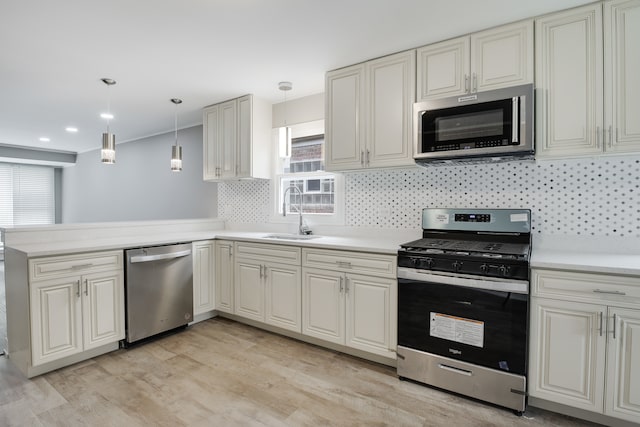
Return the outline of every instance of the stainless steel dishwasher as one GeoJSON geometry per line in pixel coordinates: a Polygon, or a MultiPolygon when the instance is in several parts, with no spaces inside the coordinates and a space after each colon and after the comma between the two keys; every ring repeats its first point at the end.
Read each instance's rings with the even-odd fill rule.
{"type": "Polygon", "coordinates": [[[193,288],[192,245],[188,243],[130,249],[125,251],[126,261],[125,279],[126,295],[126,343],[132,343],[148,337],[186,325],[193,319],[193,288]]]}

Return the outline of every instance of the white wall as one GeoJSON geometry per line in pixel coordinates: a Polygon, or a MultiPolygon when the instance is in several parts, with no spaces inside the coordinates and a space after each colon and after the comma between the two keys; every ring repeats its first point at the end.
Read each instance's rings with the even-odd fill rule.
{"type": "MultiPolygon", "coordinates": [[[[196,126],[178,131],[179,144],[183,146],[183,172],[170,172],[171,147],[174,141],[174,132],[116,145],[116,164],[108,165],[100,163],[100,149],[78,154],[76,165],[64,168],[62,174],[62,223],[137,220],[208,218],[217,216],[217,184],[204,182],[202,178],[202,126],[196,126]]],[[[96,137],[97,146],[100,138],[96,137]]]]}

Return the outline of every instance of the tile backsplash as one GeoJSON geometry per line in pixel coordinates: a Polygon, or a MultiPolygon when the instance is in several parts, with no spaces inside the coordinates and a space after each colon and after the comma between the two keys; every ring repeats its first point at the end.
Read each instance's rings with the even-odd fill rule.
{"type": "MultiPolygon", "coordinates": [[[[532,210],[533,232],[545,234],[640,237],[640,155],[622,157],[596,157],[576,159],[428,167],[351,172],[345,174],[346,208],[345,225],[356,227],[377,227],[389,229],[417,228],[420,224],[421,209],[427,207],[476,208],[527,208],[532,210]]],[[[221,217],[237,223],[268,223],[271,197],[270,180],[222,182],[218,189],[218,210],[221,217]]]]}

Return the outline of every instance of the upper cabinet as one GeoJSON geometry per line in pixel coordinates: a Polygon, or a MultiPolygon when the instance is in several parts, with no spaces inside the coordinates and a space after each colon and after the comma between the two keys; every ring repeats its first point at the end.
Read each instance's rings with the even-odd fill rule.
{"type": "Polygon", "coordinates": [[[326,78],[326,171],[339,171],[386,167],[414,165],[411,138],[412,111],[415,89],[415,51],[407,51],[327,73],[326,78]]]}
{"type": "Polygon", "coordinates": [[[536,86],[537,158],[568,157],[606,153],[624,153],[640,151],[640,123],[637,119],[640,115],[640,52],[634,42],[640,38],[640,0],[621,0],[590,5],[543,17],[536,21],[536,86]]]}
{"type": "Polygon", "coordinates": [[[499,27],[423,47],[417,50],[417,102],[432,99],[453,96],[517,85],[532,83],[534,67],[533,62],[533,21],[529,20],[499,27]]]}
{"type": "Polygon", "coordinates": [[[251,95],[248,95],[204,108],[203,113],[203,178],[208,181],[213,180],[248,178],[262,178],[266,179],[270,177],[270,158],[272,116],[270,104],[251,95]]]}

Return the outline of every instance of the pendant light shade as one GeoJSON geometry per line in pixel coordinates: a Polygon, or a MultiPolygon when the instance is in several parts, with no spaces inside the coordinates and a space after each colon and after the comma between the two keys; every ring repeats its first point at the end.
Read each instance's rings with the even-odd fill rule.
{"type": "Polygon", "coordinates": [[[174,124],[175,132],[175,142],[172,148],[172,153],[170,165],[173,172],[178,172],[182,171],[182,147],[178,143],[178,121],[177,106],[182,103],[182,100],[175,98],[170,100],[175,106],[174,124]]]}
{"type": "Polygon", "coordinates": [[[287,126],[287,114],[286,93],[292,89],[292,83],[284,81],[278,84],[279,89],[284,92],[284,107],[285,111],[284,126],[278,129],[278,138],[279,156],[282,158],[291,158],[291,145],[292,141],[291,134],[291,128],[287,126]]]}
{"type": "Polygon", "coordinates": [[[102,163],[109,164],[115,164],[115,135],[111,133],[107,132],[102,134],[102,142],[101,159],[102,163]]]}
{"type": "Polygon", "coordinates": [[[115,80],[107,78],[104,78],[100,80],[108,86],[108,98],[107,113],[102,113],[101,116],[107,120],[107,131],[102,134],[101,162],[105,164],[115,164],[115,134],[110,133],[109,124],[113,116],[110,111],[110,87],[116,84],[115,80]]]}

